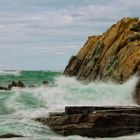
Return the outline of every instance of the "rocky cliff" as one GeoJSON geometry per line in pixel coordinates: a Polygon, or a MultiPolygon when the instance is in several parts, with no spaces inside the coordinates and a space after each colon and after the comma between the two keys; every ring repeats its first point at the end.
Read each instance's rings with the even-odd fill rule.
{"type": "Polygon", "coordinates": [[[76,56],[72,56],[64,72],[65,75],[70,76],[76,76],[77,80],[92,81],[98,79],[105,80],[112,79],[121,83],[122,82],[126,80],[133,74],[140,70],[140,20],[137,18],[124,18],[118,22],[110,27],[106,32],[101,35],[97,36],[93,36],[89,37],[87,41],[83,47],[81,49],[76,56]]]}

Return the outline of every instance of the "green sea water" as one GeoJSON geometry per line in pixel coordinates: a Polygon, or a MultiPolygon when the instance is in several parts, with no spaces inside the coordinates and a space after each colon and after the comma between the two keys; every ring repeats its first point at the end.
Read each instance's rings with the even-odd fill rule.
{"type": "MultiPolygon", "coordinates": [[[[16,80],[14,81],[21,80],[26,86],[26,88],[14,88],[10,91],[0,91],[0,135],[11,133],[25,136],[22,138],[15,138],[13,139],[24,140],[22,139],[29,140],[88,140],[92,139],[78,136],[74,136],[66,137],[56,135],[49,127],[45,126],[38,122],[34,121],[34,118],[41,117],[46,117],[51,112],[60,112],[64,111],[65,106],[69,105],[94,105],[99,106],[108,105],[106,106],[113,105],[119,106],[122,105],[131,105],[135,105],[132,98],[132,93],[134,89],[137,79],[138,78],[134,77],[122,85],[118,85],[114,83],[110,82],[105,83],[97,81],[86,85],[75,80],[75,78],[70,78],[63,76],[62,72],[42,71],[0,71],[0,85],[7,86],[11,81],[16,80]],[[41,82],[45,80],[49,80],[49,86],[44,86],[41,82]],[[35,85],[35,87],[30,88],[29,85],[35,85]]],[[[123,137],[115,138],[94,138],[97,140],[111,140],[109,139],[118,140],[135,140],[139,140],[140,135],[134,135],[132,136],[123,137]]]]}

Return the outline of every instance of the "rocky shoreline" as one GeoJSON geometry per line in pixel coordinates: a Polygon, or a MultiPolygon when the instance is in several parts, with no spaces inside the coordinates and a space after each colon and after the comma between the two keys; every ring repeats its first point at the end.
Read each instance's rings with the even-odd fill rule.
{"type": "MultiPolygon", "coordinates": [[[[131,76],[137,73],[140,73],[140,22],[139,18],[123,18],[115,24],[110,27],[106,32],[101,35],[91,36],[80,50],[77,55],[71,57],[64,71],[64,75],[71,77],[74,76],[77,80],[81,80],[85,82],[90,82],[96,80],[100,80],[104,81],[111,80],[121,84],[128,80],[131,76]]],[[[50,114],[50,116],[46,118],[38,118],[35,120],[41,122],[44,124],[49,126],[58,134],[66,136],[73,135],[77,135],[89,137],[115,137],[140,133],[140,107],[66,107],[64,112],[60,113],[56,113],[50,114]]],[[[136,86],[134,93],[134,99],[137,104],[140,104],[140,80],[136,86]]]]}
{"type": "MultiPolygon", "coordinates": [[[[96,80],[101,80],[103,81],[112,80],[120,84],[126,81],[133,75],[136,73],[140,73],[140,20],[137,18],[124,18],[118,22],[110,27],[106,32],[101,35],[89,37],[87,41],[76,56],[72,56],[69,62],[64,71],[64,75],[69,76],[74,76],[77,80],[81,80],[86,82],[90,82],[96,80]]],[[[116,137],[135,134],[140,133],[140,107],[131,106],[126,107],[122,106],[85,106],[66,106],[64,112],[55,112],[46,117],[40,118],[36,118],[33,120],[40,122],[45,125],[49,126],[53,131],[60,135],[67,136],[76,135],[95,138],[96,137],[116,137]]],[[[18,87],[22,88],[26,87],[24,83],[20,81],[13,81],[6,87],[0,86],[0,90],[10,90],[14,87],[18,87]]],[[[134,99],[136,103],[140,105],[140,79],[136,86],[134,93],[134,99]]],[[[14,137],[19,136],[12,134],[7,134],[0,137],[14,137]]],[[[47,80],[42,83],[44,85],[49,85],[47,80]]],[[[27,87],[34,87],[34,85],[30,85],[27,87]]]]}
{"type": "Polygon", "coordinates": [[[92,106],[86,107],[88,106],[77,107],[73,106],[75,107],[67,107],[65,108],[65,112],[59,113],[53,113],[48,116],[50,117],[42,118],[38,118],[34,120],[41,122],[45,125],[48,125],[54,131],[58,134],[65,136],[76,135],[84,136],[89,137],[95,138],[96,137],[115,137],[135,134],[140,132],[140,108],[138,107],[115,107],[117,106],[109,107],[102,107],[92,106]]]}
{"type": "MultiPolygon", "coordinates": [[[[19,81],[13,81],[10,83],[9,83],[7,87],[3,86],[0,86],[0,91],[3,90],[10,90],[14,87],[25,88],[26,87],[24,83],[22,81],[18,80],[19,81]]],[[[46,80],[44,80],[42,83],[42,85],[46,86],[50,83],[46,80]]],[[[31,88],[35,87],[35,85],[28,85],[29,88],[31,88]]]]}

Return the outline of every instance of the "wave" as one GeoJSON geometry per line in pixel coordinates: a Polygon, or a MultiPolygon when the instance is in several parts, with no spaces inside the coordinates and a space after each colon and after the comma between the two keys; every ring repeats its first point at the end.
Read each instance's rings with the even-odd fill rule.
{"type": "Polygon", "coordinates": [[[12,75],[19,76],[21,72],[22,71],[10,70],[0,70],[0,75],[12,75]]]}
{"type": "MultiPolygon", "coordinates": [[[[0,94],[1,98],[0,103],[1,108],[0,113],[4,115],[2,115],[0,117],[1,120],[0,125],[1,126],[0,133],[4,133],[8,132],[18,134],[24,134],[35,139],[41,140],[45,139],[71,140],[71,139],[76,140],[90,140],[90,138],[83,138],[79,136],[74,136],[66,137],[58,136],[55,134],[48,128],[44,126],[39,123],[32,120],[33,118],[42,117],[46,117],[51,112],[60,112],[64,111],[65,106],[71,106],[75,105],[78,106],[83,105],[87,106],[91,105],[102,106],[107,106],[111,105],[120,106],[137,106],[133,100],[133,93],[136,84],[138,80],[138,77],[134,76],[125,83],[121,85],[120,84],[116,84],[110,81],[106,82],[102,82],[96,81],[88,84],[84,84],[78,81],[74,78],[69,78],[64,76],[60,76],[55,79],[54,83],[50,83],[48,87],[43,86],[32,88],[28,88],[22,89],[18,88],[14,88],[10,91],[11,93],[7,92],[0,94]]],[[[137,139],[140,135],[136,135],[134,136],[129,136],[117,138],[112,138],[110,139],[116,140],[136,138],[137,139]]],[[[107,140],[110,138],[95,138],[98,140],[107,140]]],[[[29,138],[24,138],[27,139],[29,138]]]]}
{"type": "Polygon", "coordinates": [[[17,88],[13,88],[12,91],[14,94],[8,98],[6,102],[5,102],[7,107],[15,110],[15,112],[21,115],[31,117],[36,117],[44,115],[47,116],[49,112],[59,112],[64,111],[65,106],[119,106],[137,106],[133,99],[133,94],[138,78],[135,76],[130,79],[125,83],[121,85],[120,84],[116,84],[110,81],[105,83],[103,82],[96,81],[92,83],[86,85],[78,81],[73,78],[63,77],[65,76],[61,76],[57,78],[56,77],[54,84],[50,84],[48,87],[42,86],[34,88],[27,88],[23,89],[17,88]]]}

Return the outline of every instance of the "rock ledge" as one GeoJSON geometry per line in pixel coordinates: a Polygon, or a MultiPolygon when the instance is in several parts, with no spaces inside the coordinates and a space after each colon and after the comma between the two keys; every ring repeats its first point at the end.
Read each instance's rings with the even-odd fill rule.
{"type": "Polygon", "coordinates": [[[133,134],[138,133],[140,132],[140,108],[138,107],[101,107],[91,106],[87,107],[81,106],[83,107],[67,107],[65,108],[65,112],[61,113],[56,113],[50,114],[50,116],[46,118],[38,118],[34,120],[41,122],[45,125],[47,125],[51,127],[57,134],[64,135],[64,136],[77,135],[89,137],[115,137],[133,134]]]}

